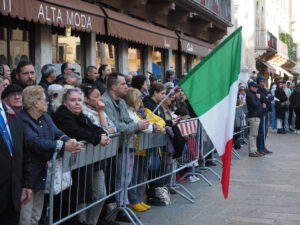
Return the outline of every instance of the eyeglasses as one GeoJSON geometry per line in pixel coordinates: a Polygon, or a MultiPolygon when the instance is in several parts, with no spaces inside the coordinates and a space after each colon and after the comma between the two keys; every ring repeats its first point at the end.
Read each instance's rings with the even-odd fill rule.
{"type": "Polygon", "coordinates": [[[20,92],[15,92],[8,94],[8,97],[13,97],[11,96],[15,97],[19,97],[22,96],[22,93],[20,92]]]}
{"type": "Polygon", "coordinates": [[[49,103],[48,99],[43,97],[40,97],[36,99],[39,101],[43,101],[47,103],[49,103]]]}
{"type": "Polygon", "coordinates": [[[67,70],[71,70],[73,73],[75,70],[75,68],[67,68],[67,70]]]}

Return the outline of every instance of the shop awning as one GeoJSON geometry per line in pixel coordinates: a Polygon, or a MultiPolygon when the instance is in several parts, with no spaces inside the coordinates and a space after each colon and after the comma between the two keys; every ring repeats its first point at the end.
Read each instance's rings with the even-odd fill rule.
{"type": "Polygon", "coordinates": [[[199,55],[199,56],[203,57],[207,56],[210,51],[214,48],[214,45],[210,44],[198,39],[181,34],[178,34],[181,45],[181,50],[184,52],[195,55],[199,55]]]}
{"type": "Polygon", "coordinates": [[[268,62],[263,61],[259,60],[259,62],[263,64],[263,65],[267,67],[269,73],[271,73],[275,74],[276,72],[276,68],[268,63],[268,62]]]}
{"type": "Polygon", "coordinates": [[[108,35],[143,44],[156,47],[177,50],[178,48],[178,40],[177,36],[174,31],[169,30],[134,18],[124,14],[105,8],[104,9],[108,17],[107,23],[108,27],[108,35]]]}
{"type": "Polygon", "coordinates": [[[104,15],[101,9],[95,5],[90,3],[84,2],[80,0],[12,0],[0,0],[0,13],[6,16],[8,16],[22,20],[32,21],[36,23],[40,23],[45,24],[62,27],[70,27],[79,31],[94,32],[100,34],[105,34],[104,21],[104,15]]]}

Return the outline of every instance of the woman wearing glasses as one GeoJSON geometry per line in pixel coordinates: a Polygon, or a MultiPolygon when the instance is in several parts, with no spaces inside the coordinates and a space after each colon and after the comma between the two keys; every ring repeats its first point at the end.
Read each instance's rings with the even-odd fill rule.
{"type": "Polygon", "coordinates": [[[29,203],[21,206],[20,224],[23,225],[38,224],[39,219],[40,219],[44,201],[44,192],[47,172],[46,169],[46,165],[47,161],[51,160],[54,152],[57,151],[68,151],[73,153],[77,153],[83,150],[83,145],[74,139],[71,139],[55,126],[51,118],[47,113],[47,100],[42,87],[34,85],[28,87],[23,90],[23,106],[22,117],[24,125],[25,148],[29,151],[31,160],[30,163],[30,168],[32,172],[32,176],[30,178],[30,187],[32,190],[32,198],[29,203]]]}

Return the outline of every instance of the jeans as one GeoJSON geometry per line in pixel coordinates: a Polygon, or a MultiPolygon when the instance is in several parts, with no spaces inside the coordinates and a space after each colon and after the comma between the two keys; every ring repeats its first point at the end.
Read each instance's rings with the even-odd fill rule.
{"type": "Polygon", "coordinates": [[[287,110],[285,111],[284,126],[284,130],[287,132],[289,132],[289,120],[288,122],[289,116],[289,110],[287,110]]]}
{"type": "Polygon", "coordinates": [[[272,103],[271,105],[272,109],[272,120],[271,124],[272,126],[272,130],[276,130],[277,128],[276,119],[275,104],[276,103],[272,103]]]}
{"type": "Polygon", "coordinates": [[[268,113],[265,113],[261,119],[260,121],[258,134],[257,139],[257,146],[258,152],[263,153],[265,148],[265,143],[268,131],[268,113]]]}

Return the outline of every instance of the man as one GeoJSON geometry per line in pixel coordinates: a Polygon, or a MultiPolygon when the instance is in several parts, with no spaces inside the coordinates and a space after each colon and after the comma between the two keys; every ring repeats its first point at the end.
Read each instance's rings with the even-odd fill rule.
{"type": "Polygon", "coordinates": [[[93,87],[96,87],[101,93],[101,88],[102,88],[99,82],[97,82],[98,72],[96,67],[94,66],[88,66],[86,69],[87,72],[85,77],[82,82],[82,84],[93,87]]]}
{"type": "Polygon", "coordinates": [[[248,147],[249,157],[258,157],[263,156],[258,152],[256,150],[256,140],[258,135],[258,131],[260,123],[260,119],[262,115],[262,110],[261,97],[259,93],[257,93],[258,87],[258,85],[254,82],[250,82],[249,85],[249,90],[246,97],[246,101],[248,110],[248,118],[250,130],[249,135],[249,142],[248,147]]]}
{"type": "Polygon", "coordinates": [[[3,92],[2,95],[2,99],[5,104],[9,106],[18,111],[21,111],[23,107],[22,94],[23,89],[18,85],[16,84],[12,84],[8,86],[7,87],[3,92]]]}
{"type": "Polygon", "coordinates": [[[39,84],[40,85],[44,88],[45,91],[47,91],[49,86],[55,82],[57,74],[56,71],[55,66],[52,64],[47,64],[43,66],[41,70],[42,76],[41,80],[39,84]]]}
{"type": "MultiPolygon", "coordinates": [[[[120,73],[113,73],[108,76],[107,85],[107,90],[103,95],[103,102],[105,105],[105,112],[114,124],[116,125],[117,131],[127,135],[129,134],[133,134],[138,131],[147,129],[149,125],[149,120],[141,120],[137,123],[132,120],[129,115],[127,109],[126,103],[122,98],[126,96],[128,89],[125,79],[124,75],[120,73]]],[[[117,220],[121,221],[130,222],[129,218],[128,218],[124,212],[122,212],[117,214],[117,220]]],[[[123,141],[120,138],[120,147],[123,141]]],[[[110,171],[111,174],[115,174],[115,171],[110,171]]],[[[113,184],[110,185],[113,186],[113,184]]]]}
{"type": "Polygon", "coordinates": [[[284,130],[288,133],[290,131],[289,126],[289,113],[290,103],[289,99],[291,95],[291,89],[287,85],[291,83],[287,81],[286,83],[283,83],[283,89],[288,99],[287,101],[287,105],[288,109],[285,111],[284,124],[284,130]]]}
{"type": "Polygon", "coordinates": [[[61,73],[57,78],[55,82],[55,83],[60,84],[62,85],[65,81],[68,75],[72,75],[73,72],[75,72],[75,69],[71,63],[67,62],[66,62],[62,64],[61,69],[61,73]]]}
{"type": "Polygon", "coordinates": [[[3,64],[4,71],[4,75],[3,76],[7,78],[11,79],[11,72],[10,68],[7,64],[3,64]]]}
{"type": "Polygon", "coordinates": [[[175,87],[178,83],[179,82],[177,78],[175,78],[175,74],[174,71],[170,70],[167,70],[166,73],[166,82],[170,82],[174,83],[174,85],[175,87]]]}
{"type": "Polygon", "coordinates": [[[16,83],[21,87],[24,89],[25,88],[28,86],[35,85],[36,83],[36,74],[35,69],[31,61],[22,61],[18,64],[16,74],[16,83]]]}
{"type": "Polygon", "coordinates": [[[258,134],[257,139],[257,148],[259,153],[262,154],[268,154],[273,153],[267,149],[266,146],[266,140],[268,132],[269,122],[269,112],[271,105],[271,101],[275,98],[266,90],[265,86],[265,82],[266,78],[264,76],[260,75],[259,75],[256,80],[258,85],[258,89],[257,93],[259,93],[261,97],[260,100],[261,100],[262,108],[262,116],[260,122],[258,134]]]}
{"type": "Polygon", "coordinates": [[[75,73],[71,73],[73,74],[68,74],[66,77],[65,82],[64,80],[63,84],[67,84],[70,85],[74,87],[78,87],[80,84],[80,76],[75,73]]]}
{"type": "MultiPolygon", "coordinates": [[[[30,170],[28,166],[29,158],[28,153],[23,148],[23,123],[20,117],[10,107],[5,105],[1,100],[0,103],[0,144],[1,148],[0,155],[0,180],[1,185],[0,200],[0,223],[7,225],[15,225],[19,224],[20,208],[21,203],[26,204],[31,200],[32,190],[27,188],[29,186],[28,177],[30,177],[30,170]]],[[[3,91],[3,72],[0,75],[0,96],[3,91]]]]}
{"type": "Polygon", "coordinates": [[[106,89],[106,82],[108,78],[108,77],[111,73],[111,67],[106,64],[102,64],[99,68],[98,73],[99,73],[99,77],[97,81],[98,85],[99,85],[101,94],[103,95],[106,89]]]}
{"type": "Polygon", "coordinates": [[[132,75],[128,74],[129,75],[125,75],[125,77],[126,83],[128,87],[132,87],[132,77],[133,79],[132,75]]]}

